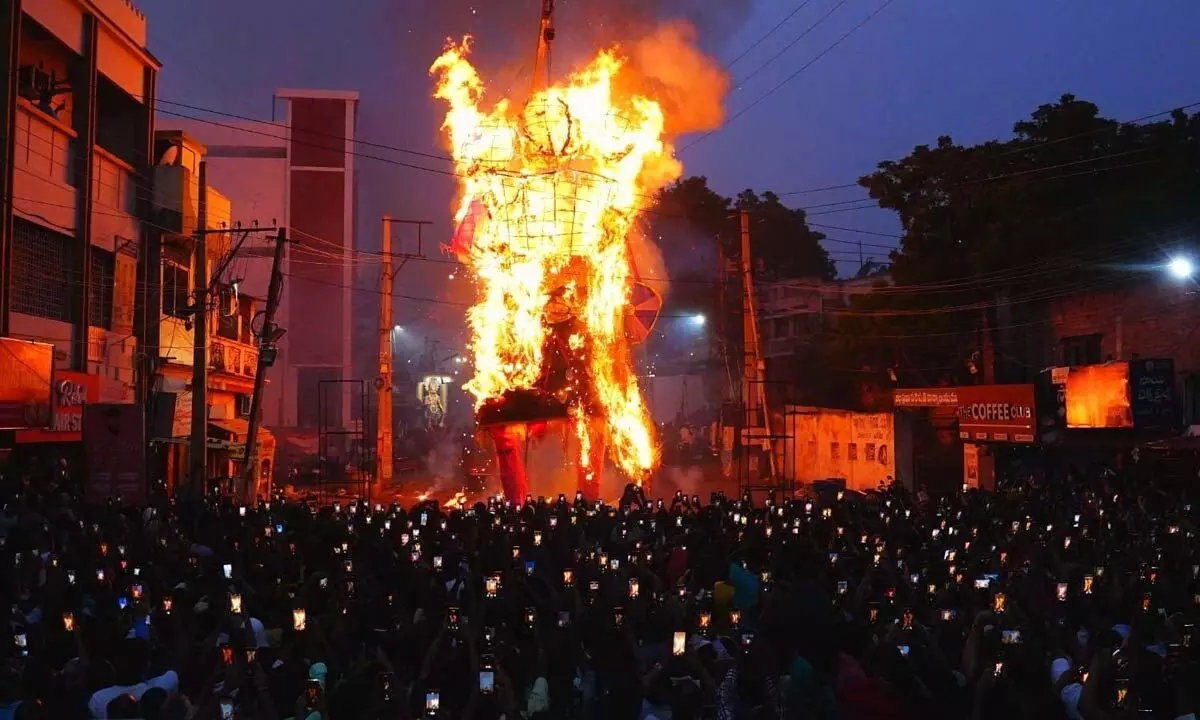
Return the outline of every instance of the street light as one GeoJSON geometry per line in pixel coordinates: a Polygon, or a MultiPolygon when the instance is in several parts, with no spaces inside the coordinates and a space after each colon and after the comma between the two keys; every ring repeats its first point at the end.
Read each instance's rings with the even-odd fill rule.
{"type": "Polygon", "coordinates": [[[1177,279],[1184,280],[1189,279],[1193,274],[1195,270],[1193,263],[1189,258],[1181,256],[1171,259],[1167,265],[1167,269],[1170,274],[1177,279]]]}
{"type": "Polygon", "coordinates": [[[697,327],[703,327],[706,323],[706,319],[705,315],[701,313],[697,313],[691,317],[691,322],[697,327]]]}
{"type": "Polygon", "coordinates": [[[403,327],[399,325],[394,325],[393,330],[393,332],[398,333],[400,333],[404,331],[403,327]]]}

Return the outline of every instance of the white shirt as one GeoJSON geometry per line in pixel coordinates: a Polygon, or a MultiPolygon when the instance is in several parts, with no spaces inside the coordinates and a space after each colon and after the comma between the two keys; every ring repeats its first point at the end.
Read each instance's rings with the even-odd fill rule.
{"type": "Polygon", "coordinates": [[[95,692],[88,701],[88,706],[91,717],[97,720],[107,720],[106,712],[108,704],[119,696],[128,694],[140,702],[142,696],[148,691],[154,688],[163,689],[171,698],[177,693],[179,681],[176,671],[168,671],[162,675],[132,686],[111,686],[95,692]]]}

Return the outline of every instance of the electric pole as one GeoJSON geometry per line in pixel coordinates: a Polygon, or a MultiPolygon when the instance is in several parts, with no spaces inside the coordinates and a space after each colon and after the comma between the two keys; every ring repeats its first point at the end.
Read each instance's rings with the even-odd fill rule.
{"type": "Polygon", "coordinates": [[[193,285],[193,358],[191,437],[189,451],[190,480],[193,490],[198,488],[201,495],[207,492],[207,439],[208,311],[207,226],[207,162],[201,159],[199,169],[198,182],[199,186],[197,223],[194,235],[194,254],[195,275],[193,285]]]}
{"type": "Polygon", "coordinates": [[[281,335],[275,328],[274,321],[281,298],[283,277],[282,270],[287,234],[285,228],[278,228],[262,328],[259,334],[258,356],[253,387],[245,448],[245,457],[241,495],[249,503],[256,498],[258,485],[257,462],[257,434],[259,426],[266,370],[273,365],[277,354],[275,343],[281,335]]]}
{"type": "Polygon", "coordinates": [[[756,312],[755,291],[753,286],[750,223],[749,212],[743,209],[740,213],[741,257],[741,268],[744,304],[743,329],[743,342],[744,346],[742,394],[748,428],[743,439],[743,448],[751,437],[766,450],[771,478],[777,480],[774,448],[772,440],[770,411],[767,403],[765,383],[765,362],[761,351],[756,312]]]}
{"type": "Polygon", "coordinates": [[[393,287],[392,252],[392,224],[390,215],[384,215],[382,221],[381,306],[379,336],[379,373],[377,407],[377,433],[376,446],[377,482],[381,489],[389,487],[393,478],[393,423],[392,419],[393,375],[393,361],[392,342],[393,324],[392,293],[393,287]]]}
{"type": "Polygon", "coordinates": [[[423,227],[432,223],[427,221],[397,219],[385,214],[382,218],[383,233],[382,237],[381,305],[379,337],[379,375],[377,379],[376,438],[376,484],[385,491],[394,478],[393,438],[394,432],[392,399],[394,390],[392,337],[395,325],[392,298],[394,280],[407,261],[414,257],[423,257],[422,234],[423,227]],[[414,225],[417,229],[417,254],[393,253],[392,248],[392,224],[414,225]],[[393,259],[398,259],[398,263],[393,264],[393,259]]]}

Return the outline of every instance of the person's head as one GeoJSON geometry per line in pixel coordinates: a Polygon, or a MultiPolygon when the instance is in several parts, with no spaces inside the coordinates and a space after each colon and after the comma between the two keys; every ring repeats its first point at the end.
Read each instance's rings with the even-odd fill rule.
{"type": "Polygon", "coordinates": [[[155,687],[148,690],[143,694],[139,704],[140,710],[140,716],[145,720],[160,720],[165,717],[165,712],[168,700],[168,694],[161,688],[155,687]]]}
{"type": "Polygon", "coordinates": [[[113,655],[113,663],[116,676],[116,683],[120,685],[133,685],[142,681],[149,659],[149,648],[146,642],[132,638],[128,638],[121,641],[113,655]]]}
{"type": "Polygon", "coordinates": [[[129,720],[136,719],[141,717],[138,701],[130,694],[126,693],[118,696],[109,702],[106,707],[106,717],[112,720],[129,720]]]}

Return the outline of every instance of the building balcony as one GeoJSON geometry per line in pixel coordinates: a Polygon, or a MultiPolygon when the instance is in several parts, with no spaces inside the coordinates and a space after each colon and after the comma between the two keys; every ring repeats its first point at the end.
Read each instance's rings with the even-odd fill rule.
{"type": "Polygon", "coordinates": [[[257,370],[258,354],[258,348],[246,343],[219,337],[212,337],[209,344],[209,368],[214,371],[223,372],[240,377],[253,379],[257,370]]]}

